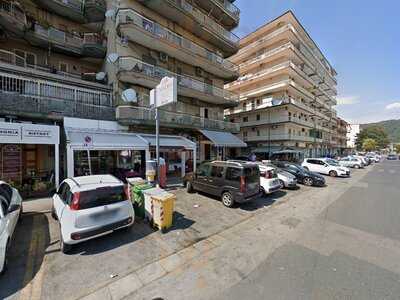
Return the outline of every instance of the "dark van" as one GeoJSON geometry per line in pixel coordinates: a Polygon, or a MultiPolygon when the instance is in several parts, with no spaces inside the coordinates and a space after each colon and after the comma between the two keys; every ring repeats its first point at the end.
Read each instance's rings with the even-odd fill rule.
{"type": "Polygon", "coordinates": [[[241,203],[253,200],[260,196],[260,172],[258,167],[256,164],[248,162],[236,162],[214,161],[204,163],[199,166],[194,174],[188,174],[185,181],[188,192],[201,191],[208,194],[220,197],[224,206],[231,207],[236,203],[241,203]]]}

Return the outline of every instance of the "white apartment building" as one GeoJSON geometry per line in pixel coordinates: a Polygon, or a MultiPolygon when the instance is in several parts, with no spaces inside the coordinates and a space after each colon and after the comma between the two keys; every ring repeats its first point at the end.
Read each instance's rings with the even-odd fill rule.
{"type": "Polygon", "coordinates": [[[288,148],[303,151],[306,156],[319,156],[333,153],[338,146],[334,134],[337,128],[337,114],[333,107],[336,103],[337,89],[336,72],[313,40],[292,12],[288,11],[240,40],[240,51],[229,59],[239,66],[240,77],[235,81],[225,86],[226,90],[240,94],[240,105],[226,110],[225,114],[233,122],[240,123],[241,127],[239,136],[249,145],[247,151],[257,152],[266,156],[275,151],[288,148]]]}
{"type": "Polygon", "coordinates": [[[356,147],[356,143],[357,135],[360,133],[361,129],[360,124],[351,124],[348,126],[347,137],[347,147],[353,149],[357,148],[356,147]]]}

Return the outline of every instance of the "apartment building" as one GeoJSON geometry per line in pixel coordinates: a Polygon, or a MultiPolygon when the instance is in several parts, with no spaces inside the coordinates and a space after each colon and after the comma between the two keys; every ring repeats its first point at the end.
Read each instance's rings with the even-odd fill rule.
{"type": "Polygon", "coordinates": [[[21,189],[24,195],[34,196],[47,191],[59,182],[60,170],[64,169],[65,152],[61,149],[63,132],[61,130],[64,117],[74,117],[88,119],[114,120],[115,116],[112,91],[101,72],[108,47],[103,32],[106,7],[106,2],[99,0],[82,1],[78,0],[66,1],[52,0],[12,1],[0,0],[0,178],[12,182],[21,189]]]}
{"type": "Polygon", "coordinates": [[[333,153],[337,147],[334,135],[337,125],[337,114],[333,107],[336,103],[337,89],[336,71],[330,64],[319,48],[292,12],[288,11],[282,15],[241,39],[239,52],[229,59],[239,66],[240,76],[236,81],[225,86],[226,90],[240,94],[240,103],[238,107],[226,109],[226,116],[233,122],[239,123],[241,127],[239,136],[250,146],[247,150],[268,157],[272,152],[283,149],[290,149],[302,151],[307,156],[319,156],[333,153]]]}
{"type": "MultiPolygon", "coordinates": [[[[109,53],[115,53],[112,64],[108,64],[107,71],[116,96],[116,118],[119,123],[130,127],[131,132],[154,132],[154,111],[150,109],[149,96],[150,90],[154,88],[164,76],[177,78],[178,90],[178,102],[162,108],[160,112],[161,133],[169,135],[181,135],[197,144],[197,159],[202,161],[224,157],[231,147],[246,145],[232,133],[239,133],[239,125],[224,119],[224,110],[237,106],[239,99],[238,94],[224,89],[224,84],[238,78],[238,67],[225,58],[237,53],[239,46],[239,39],[230,31],[239,24],[240,11],[231,1],[225,0],[146,0],[121,0],[118,5],[113,7],[115,15],[109,25],[109,53]],[[121,96],[127,90],[132,90],[136,97],[134,101],[124,102],[121,96]]],[[[170,161],[180,160],[175,151],[164,149],[162,155],[170,161]]]]}
{"type": "Polygon", "coordinates": [[[361,129],[361,125],[359,124],[349,124],[347,132],[347,148],[354,150],[356,149],[356,145],[357,135],[360,133],[361,129]]]}
{"type": "Polygon", "coordinates": [[[347,152],[348,147],[347,146],[347,133],[349,128],[349,124],[343,119],[338,117],[336,120],[337,121],[336,130],[334,133],[333,140],[333,144],[337,146],[334,150],[334,154],[341,155],[345,155],[347,152]]]}
{"type": "Polygon", "coordinates": [[[224,89],[224,84],[238,78],[238,67],[226,59],[239,50],[238,38],[230,31],[239,24],[240,11],[232,2],[227,0],[189,1],[181,0],[20,0],[0,0],[0,178],[37,190],[44,190],[50,181],[58,185],[59,177],[110,172],[123,178],[126,174],[143,176],[146,161],[155,155],[155,127],[154,112],[149,105],[149,93],[165,76],[176,77],[178,85],[178,102],[161,108],[161,149],[170,171],[185,171],[189,164],[191,169],[197,160],[222,158],[231,147],[246,146],[234,133],[239,133],[239,125],[225,120],[224,110],[238,105],[239,95],[224,89]]]}

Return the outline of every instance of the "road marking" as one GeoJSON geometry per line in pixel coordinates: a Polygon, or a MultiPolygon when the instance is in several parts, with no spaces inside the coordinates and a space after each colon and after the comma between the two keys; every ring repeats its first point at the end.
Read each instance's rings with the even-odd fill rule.
{"type": "Polygon", "coordinates": [[[25,300],[39,300],[41,297],[41,291],[43,276],[44,263],[44,259],[39,271],[35,274],[35,270],[37,269],[38,259],[44,255],[45,245],[45,238],[43,229],[41,225],[40,217],[47,217],[44,215],[40,216],[37,215],[33,216],[32,227],[31,239],[29,249],[27,256],[26,270],[24,275],[23,286],[18,299],[25,300]]]}

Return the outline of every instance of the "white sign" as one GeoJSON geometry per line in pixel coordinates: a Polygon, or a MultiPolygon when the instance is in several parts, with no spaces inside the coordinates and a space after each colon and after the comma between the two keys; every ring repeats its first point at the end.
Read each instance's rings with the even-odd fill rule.
{"type": "Polygon", "coordinates": [[[55,125],[45,125],[22,123],[12,123],[0,122],[0,143],[19,144],[59,144],[59,127],[55,125]]]}
{"type": "Polygon", "coordinates": [[[0,128],[0,136],[19,136],[19,129],[7,128],[0,128]]]}
{"type": "Polygon", "coordinates": [[[51,131],[47,130],[37,130],[25,129],[24,127],[24,136],[29,137],[46,137],[50,138],[52,136],[51,131]]]}
{"type": "Polygon", "coordinates": [[[159,107],[169,104],[178,102],[177,101],[177,79],[174,77],[164,77],[156,88],[156,106],[159,107]]]}

